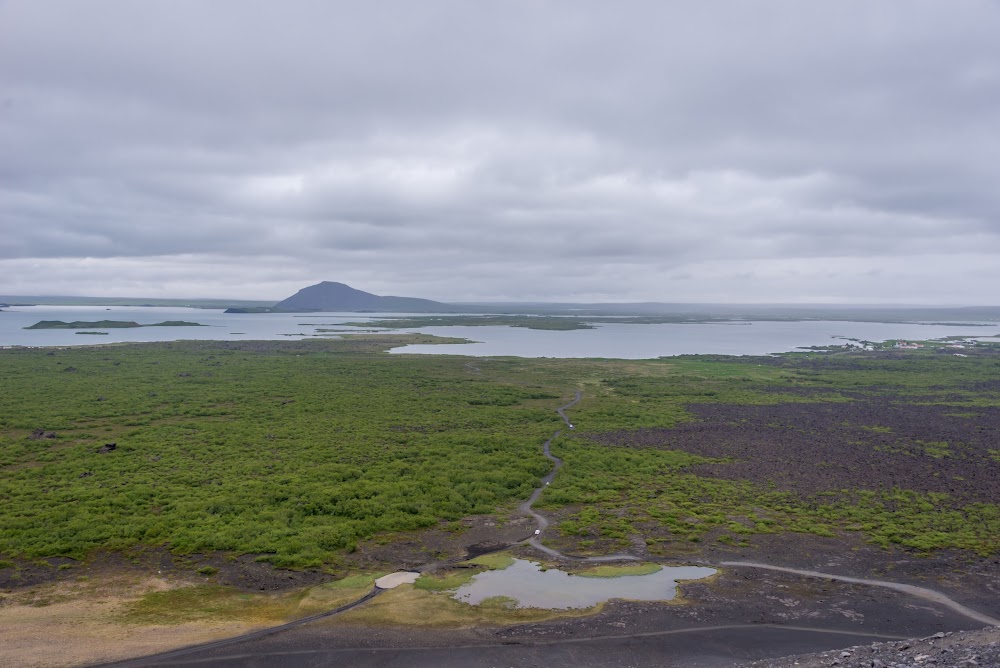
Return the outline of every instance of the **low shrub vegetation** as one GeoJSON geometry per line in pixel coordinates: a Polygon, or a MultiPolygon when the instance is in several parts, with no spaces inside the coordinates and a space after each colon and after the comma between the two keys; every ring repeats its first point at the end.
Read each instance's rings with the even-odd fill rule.
{"type": "MultiPolygon", "coordinates": [[[[330,566],[368,537],[391,542],[399,533],[445,526],[472,514],[508,516],[550,469],[540,444],[563,426],[554,410],[582,389],[585,399],[570,410],[576,430],[563,430],[552,450],[566,462],[537,507],[561,512],[557,529],[580,548],[621,545],[644,536],[654,553],[673,542],[741,544],[751,534],[790,531],[826,536],[859,531],[873,542],[916,549],[963,548],[990,555],[1000,548],[1000,497],[983,480],[999,478],[997,448],[988,436],[1000,426],[1000,361],[986,354],[968,358],[922,353],[891,358],[879,355],[806,353],[776,358],[681,357],[650,361],[485,359],[384,355],[390,338],[276,343],[189,342],[45,350],[0,350],[0,552],[3,564],[54,556],[84,557],[93,550],[124,550],[138,546],[164,546],[175,553],[252,553],[283,568],[330,566]],[[753,457],[735,447],[751,438],[782,445],[769,455],[789,472],[801,467],[834,473],[847,452],[877,463],[878,477],[804,491],[749,464],[753,457]],[[680,432],[694,425],[727,434],[707,449],[680,432]],[[855,409],[880,401],[876,416],[855,409]],[[811,414],[826,415],[821,422],[802,422],[811,414]]],[[[505,557],[491,554],[474,562],[493,568],[505,557]]]]}

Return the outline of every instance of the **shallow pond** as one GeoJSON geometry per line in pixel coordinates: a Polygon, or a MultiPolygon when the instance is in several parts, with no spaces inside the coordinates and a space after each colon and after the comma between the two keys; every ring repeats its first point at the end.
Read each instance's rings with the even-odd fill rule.
{"type": "Polygon", "coordinates": [[[570,574],[557,569],[542,570],[540,564],[516,558],[512,565],[502,570],[494,570],[481,573],[455,591],[453,597],[466,603],[477,604],[489,598],[500,596],[517,600],[516,607],[553,609],[586,608],[614,598],[645,601],[668,600],[675,598],[678,580],[692,580],[708,577],[716,573],[716,569],[703,567],[665,567],[653,574],[610,577],[588,577],[570,574]]]}

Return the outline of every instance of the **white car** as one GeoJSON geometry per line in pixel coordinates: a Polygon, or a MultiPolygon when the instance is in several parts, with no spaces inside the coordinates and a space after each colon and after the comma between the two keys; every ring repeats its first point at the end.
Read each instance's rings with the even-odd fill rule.
{"type": "Polygon", "coordinates": [[[539,529],[537,529],[534,531],[534,535],[538,536],[539,534],[540,536],[541,530],[539,529]]]}

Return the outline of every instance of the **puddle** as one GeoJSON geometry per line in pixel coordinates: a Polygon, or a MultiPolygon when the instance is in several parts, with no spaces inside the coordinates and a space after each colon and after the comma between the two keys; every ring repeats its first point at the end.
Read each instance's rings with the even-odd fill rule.
{"type": "Polygon", "coordinates": [[[471,604],[477,604],[491,597],[503,596],[517,600],[516,607],[552,609],[589,608],[601,602],[615,598],[646,601],[674,599],[678,581],[700,579],[716,574],[716,569],[704,567],[665,567],[653,574],[610,577],[588,577],[573,575],[557,569],[541,570],[540,564],[516,558],[513,564],[505,569],[482,572],[454,591],[453,598],[471,604]]]}

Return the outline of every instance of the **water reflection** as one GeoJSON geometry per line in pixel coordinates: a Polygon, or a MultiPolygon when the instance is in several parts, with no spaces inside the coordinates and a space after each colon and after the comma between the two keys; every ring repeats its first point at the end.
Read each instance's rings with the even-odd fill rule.
{"type": "Polygon", "coordinates": [[[678,580],[703,579],[716,573],[715,569],[703,567],[665,567],[653,574],[612,577],[588,577],[570,574],[557,569],[542,570],[540,564],[516,558],[513,564],[505,569],[489,571],[479,574],[454,592],[453,597],[466,603],[477,604],[489,598],[501,596],[517,600],[516,607],[553,609],[586,608],[614,598],[645,601],[674,599],[678,580]]]}

